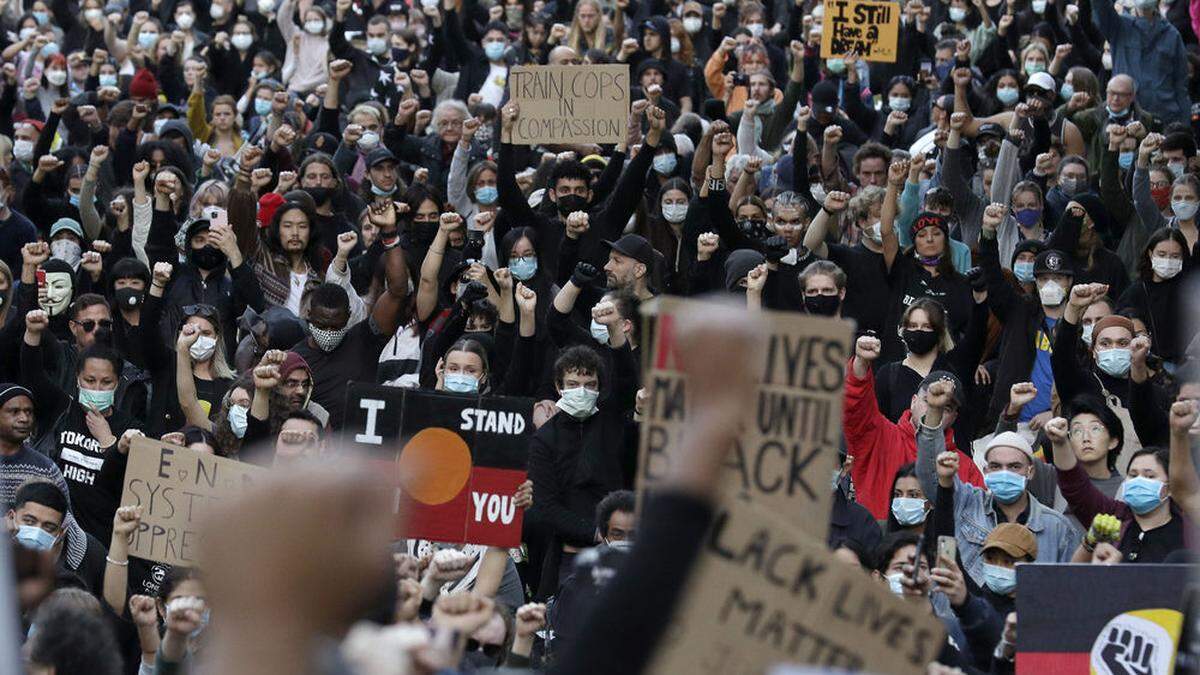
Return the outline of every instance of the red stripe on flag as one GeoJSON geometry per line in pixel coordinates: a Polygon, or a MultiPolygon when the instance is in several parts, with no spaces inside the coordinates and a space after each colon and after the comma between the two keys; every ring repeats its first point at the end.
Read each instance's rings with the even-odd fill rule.
{"type": "Polygon", "coordinates": [[[1090,669],[1090,652],[1021,652],[1016,655],[1016,675],[1044,675],[1050,673],[1057,675],[1089,675],[1090,669]]]}

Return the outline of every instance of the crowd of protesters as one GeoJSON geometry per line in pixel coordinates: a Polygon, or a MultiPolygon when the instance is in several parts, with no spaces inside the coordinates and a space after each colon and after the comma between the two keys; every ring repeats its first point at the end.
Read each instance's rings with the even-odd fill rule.
{"type": "MultiPolygon", "coordinates": [[[[1200,5],[1182,0],[905,0],[894,63],[820,54],[825,6],[813,0],[557,0],[0,0],[0,492],[18,566],[24,654],[30,673],[230,673],[231,655],[207,650],[210,618],[255,634],[252,599],[286,587],[267,570],[174,567],[128,555],[142,508],[120,505],[131,442],[142,436],[273,469],[316,462],[336,465],[349,381],[475,396],[502,395],[535,399],[520,549],[393,540],[390,579],[356,609],[371,622],[334,634],[313,672],[455,672],[502,666],[560,672],[634,672],[646,663],[681,590],[712,509],[719,454],[745,413],[715,371],[697,402],[713,413],[691,438],[697,463],[644,506],[634,498],[639,432],[648,399],[642,389],[643,305],[660,295],[722,297],[746,310],[691,323],[690,344],[736,385],[753,367],[748,329],[762,310],[852,319],[857,332],[845,370],[842,468],[832,481],[828,547],[848,565],[940,618],[949,636],[930,672],[1005,673],[1014,671],[1018,563],[1154,564],[1185,561],[1200,498],[1190,440],[1200,431],[1200,354],[1188,304],[1200,238],[1200,5]],[[631,107],[619,144],[514,145],[523,113],[505,87],[512,66],[628,64],[631,107]],[[212,595],[233,576],[256,591],[212,595]],[[617,624],[649,627],[631,640],[617,624]],[[937,538],[957,540],[949,556],[937,538]]],[[[342,522],[288,492],[259,494],[292,506],[268,525],[319,551],[354,555],[346,533],[296,528],[342,522]]],[[[301,564],[245,540],[229,562],[301,564]]],[[[354,565],[314,556],[303,572],[353,578],[354,565]]],[[[337,503],[339,478],[301,484],[337,503]]]]}

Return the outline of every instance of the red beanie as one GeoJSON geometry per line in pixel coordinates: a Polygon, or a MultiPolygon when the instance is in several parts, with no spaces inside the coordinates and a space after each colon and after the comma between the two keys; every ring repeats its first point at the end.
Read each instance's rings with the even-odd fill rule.
{"type": "Polygon", "coordinates": [[[144,99],[157,98],[159,87],[157,80],[149,70],[142,68],[135,73],[129,86],[128,92],[131,99],[144,99]]]}
{"type": "Polygon", "coordinates": [[[298,369],[303,369],[311,376],[311,370],[304,358],[294,351],[287,351],[284,360],[279,369],[280,377],[285,379],[294,371],[298,369]]]}
{"type": "Polygon", "coordinates": [[[260,227],[265,228],[269,226],[277,210],[285,201],[282,195],[275,192],[268,192],[259,199],[257,219],[260,227]]]}

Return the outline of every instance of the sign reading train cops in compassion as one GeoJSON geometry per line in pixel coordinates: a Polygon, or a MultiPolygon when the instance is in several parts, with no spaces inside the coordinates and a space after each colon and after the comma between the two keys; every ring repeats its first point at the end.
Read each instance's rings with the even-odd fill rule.
{"type": "Polygon", "coordinates": [[[896,62],[901,4],[868,0],[826,0],[824,4],[824,14],[820,56],[824,58],[841,57],[856,53],[863,61],[896,62]]]}
{"type": "Polygon", "coordinates": [[[512,143],[518,145],[591,143],[601,144],[618,143],[625,137],[630,107],[630,82],[628,65],[590,65],[586,66],[519,66],[510,69],[508,83],[510,100],[520,105],[520,112],[512,131],[512,143]]]}

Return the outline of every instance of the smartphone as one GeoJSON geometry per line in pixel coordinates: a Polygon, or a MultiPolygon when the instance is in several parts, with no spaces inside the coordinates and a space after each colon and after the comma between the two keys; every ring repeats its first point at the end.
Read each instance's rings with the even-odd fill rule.
{"type": "Polygon", "coordinates": [[[952,536],[939,536],[937,541],[938,547],[938,555],[939,561],[944,558],[950,561],[957,561],[957,545],[956,538],[952,536]]]}
{"type": "Polygon", "coordinates": [[[204,207],[203,214],[204,218],[208,220],[211,228],[223,228],[228,226],[228,214],[226,210],[217,206],[204,207]]]}
{"type": "Polygon", "coordinates": [[[912,570],[910,581],[914,587],[919,587],[919,565],[924,553],[924,548],[926,540],[923,532],[918,539],[915,550],[910,562],[912,570]]]}
{"type": "Polygon", "coordinates": [[[749,82],[749,76],[743,73],[734,73],[733,78],[733,86],[748,86],[749,82]]]}
{"type": "Polygon", "coordinates": [[[37,269],[35,274],[38,288],[44,288],[46,285],[46,272],[42,269],[37,269]]]}

